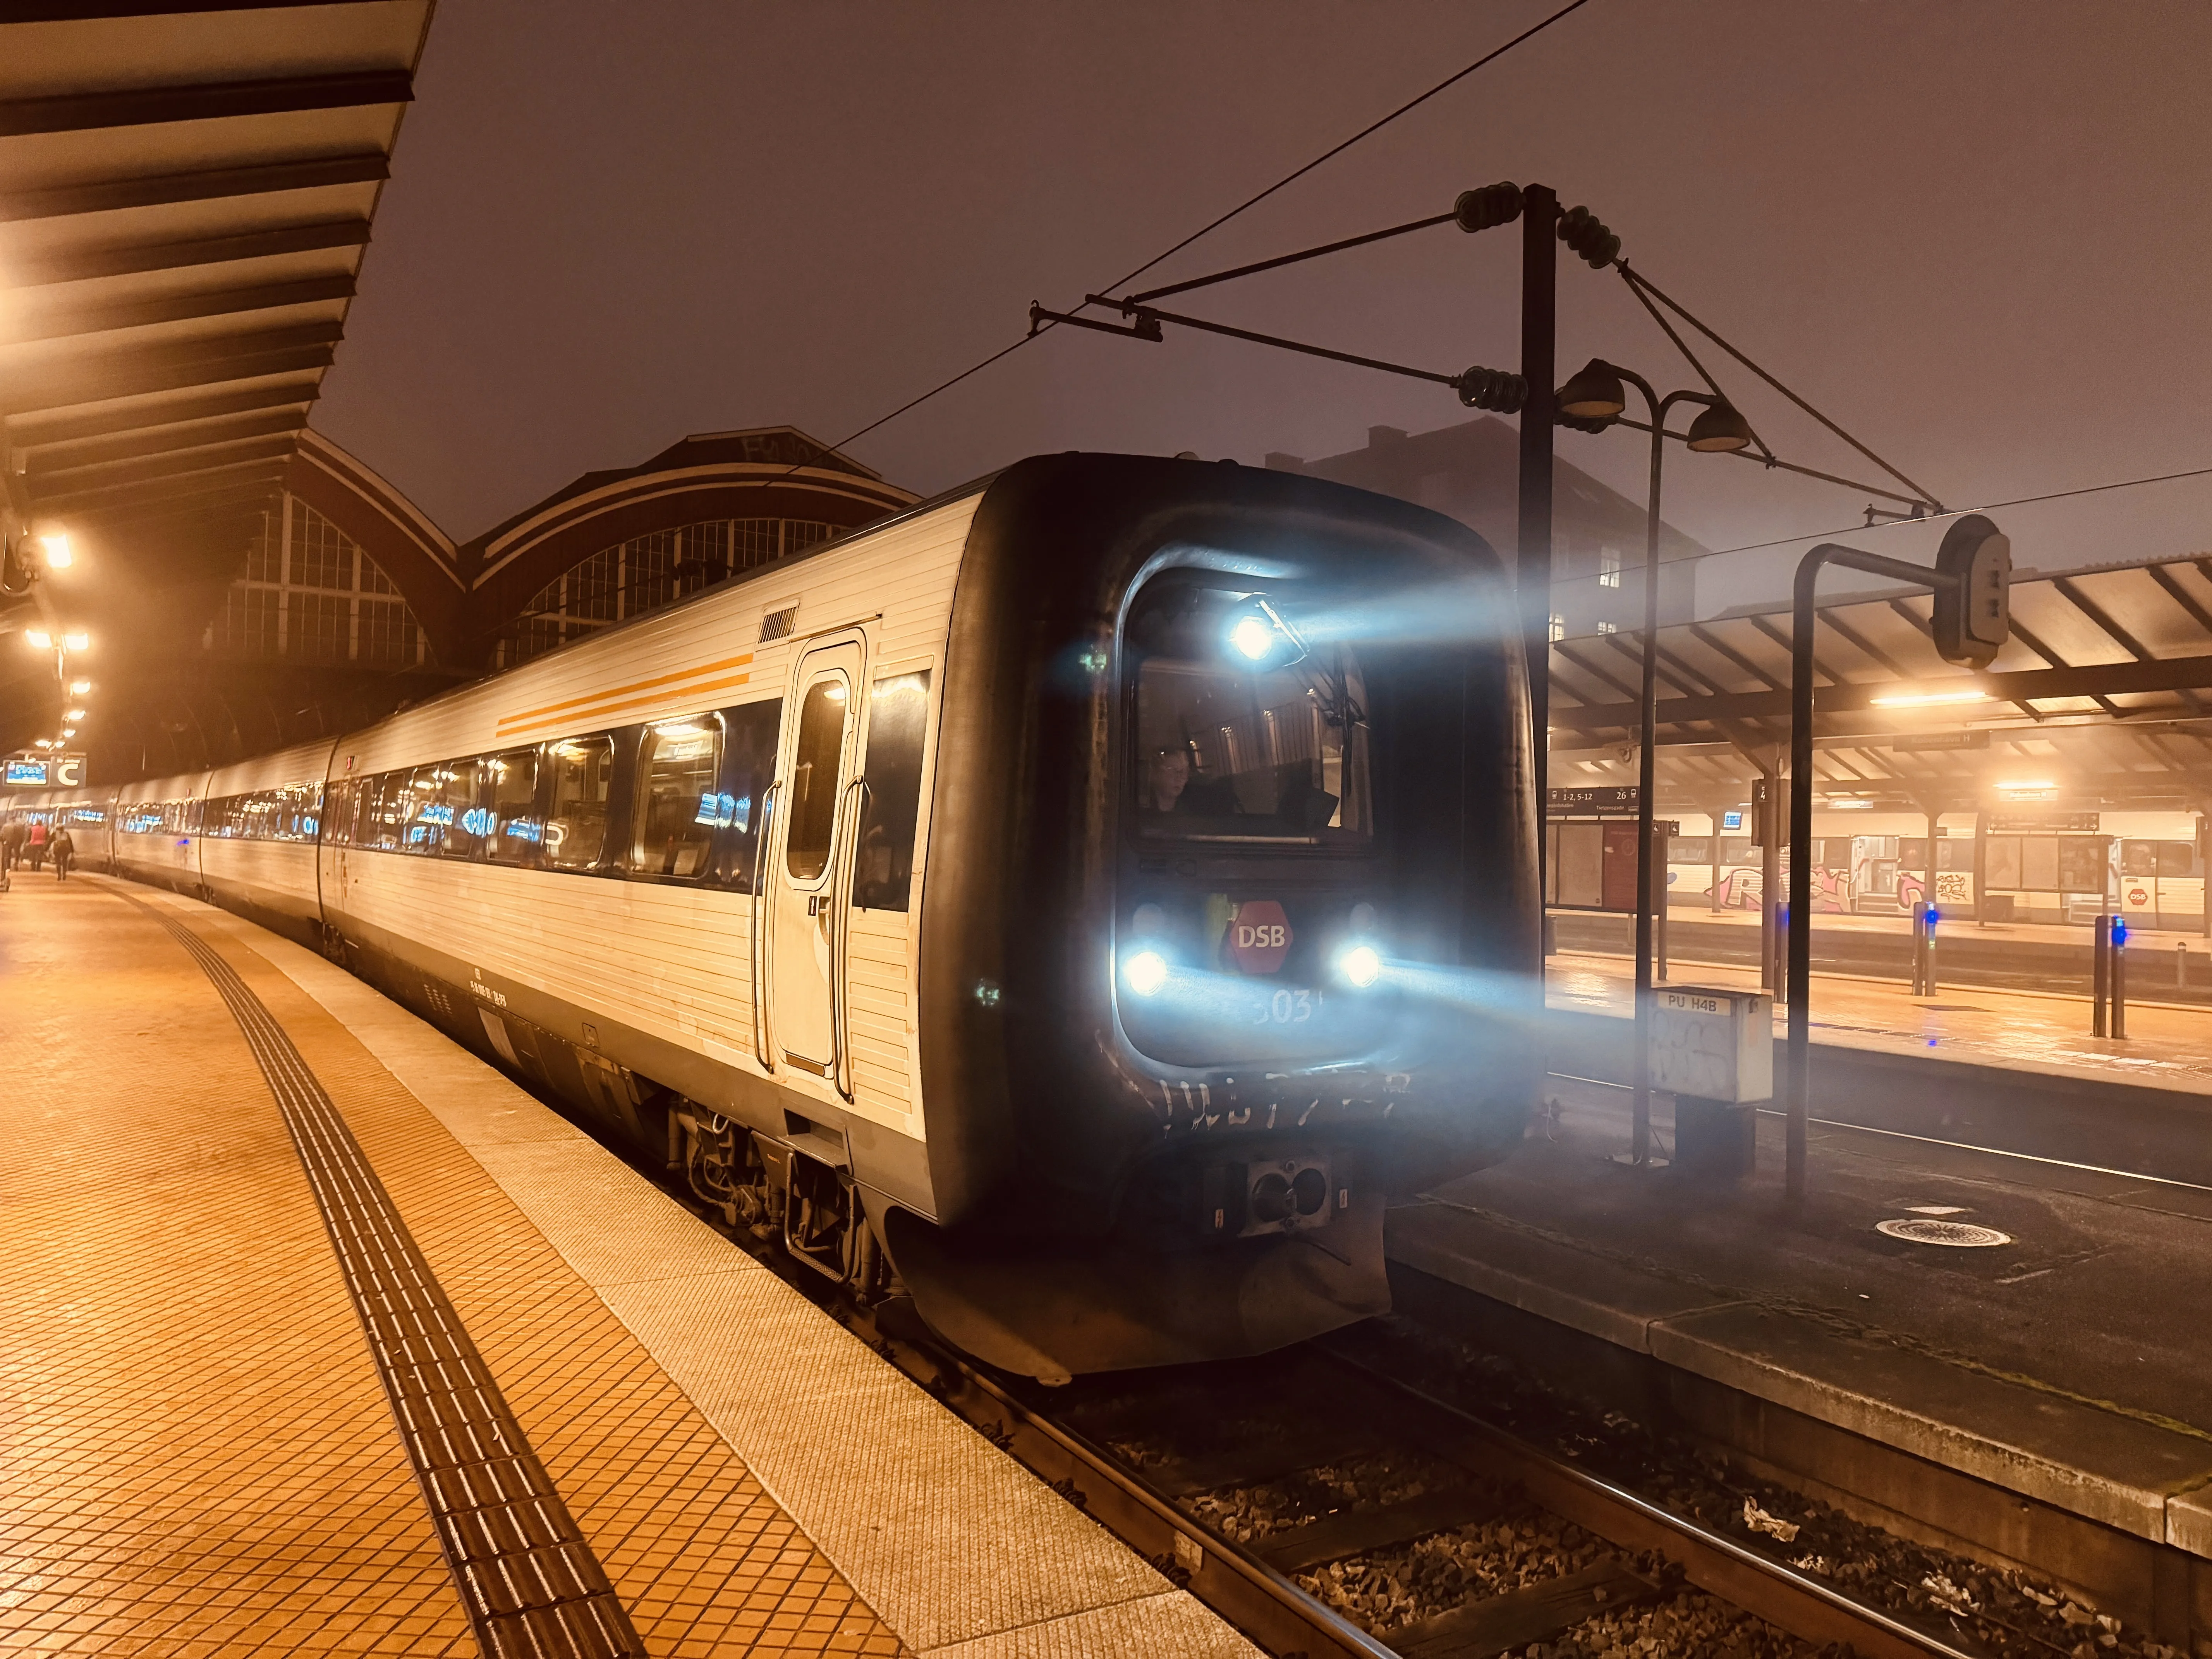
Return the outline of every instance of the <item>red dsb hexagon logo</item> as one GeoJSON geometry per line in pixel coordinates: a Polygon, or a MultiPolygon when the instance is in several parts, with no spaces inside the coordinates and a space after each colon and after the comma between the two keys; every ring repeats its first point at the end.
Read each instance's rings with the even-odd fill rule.
{"type": "Polygon", "coordinates": [[[1238,969],[1248,974],[1273,974],[1279,970],[1294,936],[1282,906],[1273,900],[1255,900],[1241,903],[1228,924],[1224,943],[1225,954],[1238,969]]]}

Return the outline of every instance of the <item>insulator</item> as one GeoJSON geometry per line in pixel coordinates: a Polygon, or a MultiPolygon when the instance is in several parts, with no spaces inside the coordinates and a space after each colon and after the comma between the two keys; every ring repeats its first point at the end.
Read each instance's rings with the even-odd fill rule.
{"type": "Polygon", "coordinates": [[[1558,229],[1559,238],[1594,269],[1604,269],[1619,257],[1622,245],[1620,240],[1583,206],[1577,205],[1561,216],[1558,229]]]}
{"type": "Polygon", "coordinates": [[[1461,401],[1468,406],[1504,414],[1517,414],[1527,403],[1528,382],[1519,374],[1478,366],[1468,368],[1455,382],[1461,401]]]}
{"type": "Polygon", "coordinates": [[[1524,202],[1520,186],[1510,182],[1502,182],[1462,192],[1455,203],[1455,221],[1463,231],[1472,233],[1510,222],[1520,216],[1524,202]]]}

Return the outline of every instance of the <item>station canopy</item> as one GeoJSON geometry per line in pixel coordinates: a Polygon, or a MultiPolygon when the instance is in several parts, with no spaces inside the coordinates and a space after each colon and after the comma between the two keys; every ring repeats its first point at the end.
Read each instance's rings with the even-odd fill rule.
{"type": "MultiPolygon", "coordinates": [[[[1948,665],[1934,651],[1928,593],[1896,588],[1850,591],[1819,605],[1815,646],[1815,786],[1823,794],[1928,810],[1964,810],[2011,793],[2093,805],[2198,808],[2212,794],[2212,556],[2197,556],[2018,575],[2012,586],[2012,637],[1985,672],[1948,665]]],[[[1660,629],[1656,657],[1662,797],[1693,803],[1739,791],[1747,775],[1786,758],[1790,732],[1790,609],[1782,602],[1660,629]]],[[[1554,641],[1551,654],[1551,783],[1556,787],[1633,781],[1642,635],[1626,630],[1554,641]]]]}
{"type": "Polygon", "coordinates": [[[0,67],[0,398],[13,495],[34,530],[82,527],[123,544],[159,545],[186,530],[237,552],[243,525],[274,496],[338,344],[430,17],[430,0],[368,0],[319,5],[40,3],[9,5],[0,67]]]}

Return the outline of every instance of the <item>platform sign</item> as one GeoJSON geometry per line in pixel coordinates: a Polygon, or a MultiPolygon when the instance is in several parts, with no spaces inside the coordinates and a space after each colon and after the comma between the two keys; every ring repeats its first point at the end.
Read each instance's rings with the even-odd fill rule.
{"type": "Polygon", "coordinates": [[[1655,989],[1651,1025],[1651,1086],[1676,1094],[1733,1103],[1766,1100],[1773,1097],[1773,1002],[1770,994],[1731,988],[1669,986],[1655,989]]]}
{"type": "Polygon", "coordinates": [[[19,787],[42,787],[49,785],[49,764],[46,760],[19,757],[9,757],[5,763],[4,779],[6,785],[19,787]]]}
{"type": "Polygon", "coordinates": [[[1547,790],[1547,811],[1553,816],[1626,815],[1638,811],[1639,788],[1636,785],[1575,787],[1553,787],[1547,790]]]}

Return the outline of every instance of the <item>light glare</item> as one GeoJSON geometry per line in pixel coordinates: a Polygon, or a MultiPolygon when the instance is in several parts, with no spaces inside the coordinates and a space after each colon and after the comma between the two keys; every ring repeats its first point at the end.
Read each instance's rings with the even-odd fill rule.
{"type": "Polygon", "coordinates": [[[1339,958],[1339,966],[1346,979],[1355,987],[1364,988],[1375,983],[1382,973],[1382,962],[1378,953],[1371,945],[1358,945],[1346,949],[1339,958]]]}
{"type": "Polygon", "coordinates": [[[51,534],[40,538],[48,568],[59,569],[70,568],[73,563],[73,552],[69,537],[65,534],[51,534]]]}
{"type": "Polygon", "coordinates": [[[1156,951],[1142,951],[1131,957],[1124,965],[1124,975],[1132,991],[1139,996],[1149,997],[1156,994],[1166,981],[1169,969],[1164,959],[1156,951]]]}
{"type": "Polygon", "coordinates": [[[1255,662],[1261,660],[1273,650],[1275,633],[1261,617],[1248,614],[1238,620],[1231,629],[1231,642],[1246,658],[1255,662]]]}
{"type": "Polygon", "coordinates": [[[25,629],[24,635],[26,641],[34,649],[50,649],[52,645],[52,637],[47,631],[40,629],[25,629]]]}
{"type": "Polygon", "coordinates": [[[69,689],[71,695],[80,696],[86,695],[92,688],[92,683],[88,679],[79,679],[70,683],[69,689]]]}
{"type": "Polygon", "coordinates": [[[65,647],[71,650],[84,650],[89,648],[89,636],[88,633],[81,632],[72,632],[63,636],[65,647]]]}
{"type": "Polygon", "coordinates": [[[1912,708],[1962,704],[1987,701],[1990,694],[1979,690],[1962,690],[1877,696],[1871,700],[1873,706],[1885,708],[1912,708]]]}

